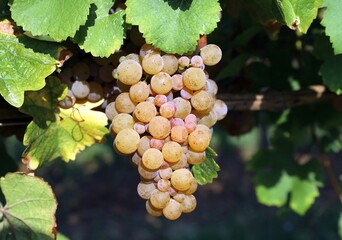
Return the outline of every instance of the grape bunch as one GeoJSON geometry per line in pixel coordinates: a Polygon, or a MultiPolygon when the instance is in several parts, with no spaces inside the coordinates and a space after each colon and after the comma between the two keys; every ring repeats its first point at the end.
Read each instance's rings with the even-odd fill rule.
{"type": "MultiPolygon", "coordinates": [[[[146,200],[146,209],[148,213],[154,216],[164,215],[167,219],[174,220],[180,217],[182,213],[192,212],[196,206],[196,199],[193,195],[197,188],[197,182],[190,170],[192,165],[202,164],[206,157],[206,150],[210,143],[213,125],[226,116],[228,108],[224,102],[215,98],[218,89],[215,81],[210,79],[204,67],[216,65],[222,57],[221,49],[213,44],[206,45],[200,50],[198,55],[176,57],[178,56],[163,53],[149,44],[144,44],[141,48],[139,54],[133,53],[120,57],[119,65],[113,70],[113,76],[116,80],[114,98],[112,95],[112,102],[108,101],[105,110],[107,117],[111,121],[110,128],[111,133],[114,138],[113,148],[121,154],[131,156],[132,162],[137,168],[141,178],[137,191],[140,197],[146,200]]],[[[82,89],[78,85],[76,89],[82,89]]]]}

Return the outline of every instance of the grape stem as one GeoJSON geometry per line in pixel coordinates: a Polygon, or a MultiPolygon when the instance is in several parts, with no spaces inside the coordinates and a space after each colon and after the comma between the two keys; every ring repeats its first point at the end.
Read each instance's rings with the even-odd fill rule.
{"type": "Polygon", "coordinates": [[[227,105],[229,110],[244,111],[258,111],[262,110],[273,111],[281,111],[288,108],[309,104],[326,101],[332,100],[337,95],[327,90],[325,86],[321,85],[314,85],[306,89],[295,91],[288,92],[268,91],[262,94],[245,94],[237,93],[239,94],[226,93],[218,94],[216,98],[223,100],[227,105]]]}

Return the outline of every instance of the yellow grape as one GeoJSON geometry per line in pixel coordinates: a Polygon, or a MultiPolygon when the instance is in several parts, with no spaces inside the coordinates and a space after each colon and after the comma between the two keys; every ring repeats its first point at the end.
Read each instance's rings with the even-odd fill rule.
{"type": "Polygon", "coordinates": [[[165,143],[162,149],[162,153],[165,160],[166,161],[172,163],[178,162],[180,159],[183,153],[182,147],[177,143],[173,141],[171,141],[166,143],[165,143]]]}
{"type": "Polygon", "coordinates": [[[155,184],[150,182],[140,182],[137,187],[137,192],[140,197],[147,200],[150,198],[151,194],[156,188],[155,184]]]}
{"type": "Polygon", "coordinates": [[[175,220],[179,218],[181,216],[182,212],[182,205],[180,203],[173,199],[170,199],[170,200],[167,204],[163,210],[163,214],[167,219],[171,220],[175,220]]]}
{"type": "Polygon", "coordinates": [[[198,128],[199,124],[196,129],[193,132],[189,134],[188,141],[189,145],[194,151],[201,152],[206,150],[206,149],[209,145],[211,137],[211,134],[209,128],[203,125],[202,124],[200,128],[198,128]]]}
{"type": "Polygon", "coordinates": [[[149,136],[144,136],[140,139],[139,144],[137,150],[138,154],[141,156],[143,156],[144,152],[148,149],[150,148],[150,143],[151,137],[149,136]]]}
{"type": "Polygon", "coordinates": [[[162,56],[164,64],[163,69],[160,71],[168,73],[169,75],[173,75],[178,69],[178,60],[174,55],[168,54],[166,54],[162,56]]]}
{"type": "Polygon", "coordinates": [[[183,169],[178,169],[173,172],[171,178],[171,183],[174,188],[180,191],[185,191],[189,189],[193,181],[195,180],[191,172],[187,169],[183,169]]]}
{"type": "Polygon", "coordinates": [[[144,167],[145,167],[149,170],[156,170],[162,165],[164,158],[163,160],[163,155],[161,151],[157,149],[153,148],[148,148],[144,153],[142,157],[142,162],[144,167]]]}
{"type": "Polygon", "coordinates": [[[135,84],[130,87],[129,92],[130,97],[133,102],[142,102],[146,100],[149,96],[149,88],[146,82],[143,82],[141,81],[135,84]]]}
{"type": "Polygon", "coordinates": [[[194,93],[191,99],[191,104],[195,110],[202,112],[210,110],[213,106],[214,101],[211,94],[203,90],[201,90],[194,93]]]}
{"type": "Polygon", "coordinates": [[[151,88],[155,93],[160,94],[167,94],[172,88],[172,80],[170,75],[164,72],[160,72],[156,74],[151,78],[151,88]]]}
{"type": "Polygon", "coordinates": [[[147,202],[146,200],[146,211],[151,215],[156,217],[161,216],[162,216],[162,210],[160,209],[156,209],[158,208],[153,207],[149,199],[147,202]]]}
{"type": "Polygon", "coordinates": [[[167,192],[163,192],[157,189],[155,189],[152,193],[150,199],[151,205],[156,208],[159,209],[163,209],[167,204],[170,200],[170,194],[167,192]]]}
{"type": "Polygon", "coordinates": [[[202,152],[193,151],[190,147],[190,150],[189,148],[186,154],[188,163],[193,165],[197,165],[202,163],[205,160],[206,156],[206,155],[205,151],[200,151],[202,152]]]}
{"type": "Polygon", "coordinates": [[[206,77],[204,72],[202,69],[198,68],[191,67],[184,72],[183,77],[183,81],[185,86],[189,89],[194,91],[199,90],[204,87],[204,86],[206,82],[206,77]]]}
{"type": "Polygon", "coordinates": [[[120,94],[119,94],[115,102],[115,106],[118,112],[123,113],[131,113],[134,111],[135,107],[135,103],[130,99],[129,94],[128,92],[124,92],[120,94]]]}
{"type": "Polygon", "coordinates": [[[176,111],[174,115],[175,118],[179,118],[184,120],[186,116],[188,116],[191,112],[191,103],[187,100],[184,99],[180,97],[176,97],[178,98],[173,99],[174,104],[175,102],[176,107],[176,111]]]}
{"type": "Polygon", "coordinates": [[[132,116],[128,114],[124,113],[120,113],[113,118],[112,123],[112,130],[117,134],[122,130],[128,128],[134,129],[133,128],[134,124],[134,120],[132,116]]]}
{"type": "Polygon", "coordinates": [[[138,147],[140,141],[140,137],[138,133],[135,130],[126,128],[120,131],[117,135],[114,142],[116,149],[120,152],[124,154],[130,154],[136,151],[138,147]]]}
{"type": "Polygon", "coordinates": [[[153,53],[149,53],[143,57],[142,63],[142,67],[144,71],[148,74],[153,75],[158,73],[163,69],[164,65],[163,59],[159,53],[151,52],[153,53]]]}
{"type": "Polygon", "coordinates": [[[170,165],[172,166],[170,166],[172,170],[175,170],[184,168],[188,167],[188,164],[186,154],[183,152],[181,157],[179,161],[173,164],[170,165]]]}
{"type": "Polygon", "coordinates": [[[142,76],[142,69],[141,65],[134,60],[132,60],[128,59],[120,63],[118,67],[117,68],[118,79],[124,84],[128,85],[132,85],[140,81],[140,80],[142,76]]]}
{"type": "Polygon", "coordinates": [[[154,138],[159,139],[163,139],[167,137],[170,133],[171,129],[171,125],[168,119],[165,118],[161,116],[154,116],[149,123],[148,130],[149,132],[154,138]]]}
{"type": "Polygon", "coordinates": [[[188,132],[186,127],[184,126],[173,126],[171,130],[171,137],[172,141],[174,141],[178,143],[182,143],[186,141],[188,137],[188,132]]]}
{"type": "Polygon", "coordinates": [[[215,65],[221,60],[222,56],[222,52],[220,48],[217,45],[213,44],[209,44],[200,49],[200,56],[202,57],[204,65],[211,66],[215,65]]]}
{"type": "Polygon", "coordinates": [[[185,195],[185,197],[183,201],[181,202],[182,208],[182,212],[186,213],[190,213],[191,212],[196,208],[197,204],[196,198],[192,195],[185,195]]]}
{"type": "Polygon", "coordinates": [[[137,104],[134,111],[134,116],[140,121],[146,123],[150,122],[152,118],[156,116],[157,112],[157,110],[154,104],[150,102],[141,102],[137,104]]]}

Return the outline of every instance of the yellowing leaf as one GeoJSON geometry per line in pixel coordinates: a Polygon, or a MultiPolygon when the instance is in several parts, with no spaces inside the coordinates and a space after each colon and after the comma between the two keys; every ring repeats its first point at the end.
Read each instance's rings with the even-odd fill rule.
{"type": "Polygon", "coordinates": [[[107,124],[107,118],[105,114],[101,112],[91,110],[85,105],[80,105],[80,104],[68,109],[60,109],[60,112],[56,116],[56,120],[49,122],[46,128],[40,128],[33,120],[28,126],[24,138],[24,143],[27,147],[22,155],[23,161],[27,163],[29,168],[35,169],[42,164],[60,157],[65,161],[74,160],[77,153],[81,151],[86,147],[92,145],[93,143],[102,141],[104,136],[108,133],[107,124]]]}

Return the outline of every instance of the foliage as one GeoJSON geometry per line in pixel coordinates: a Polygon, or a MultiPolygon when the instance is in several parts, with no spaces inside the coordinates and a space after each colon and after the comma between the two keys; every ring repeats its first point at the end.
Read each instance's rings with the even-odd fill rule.
{"type": "MultiPolygon", "coordinates": [[[[124,5],[111,0],[47,0],[43,1],[2,0],[0,6],[0,42],[0,94],[8,103],[33,119],[27,127],[23,141],[26,148],[22,156],[29,169],[34,170],[60,157],[66,162],[75,159],[77,153],[97,142],[103,142],[108,131],[106,114],[96,110],[103,102],[78,102],[70,109],[63,109],[57,105],[67,94],[66,85],[55,76],[61,71],[65,56],[62,50],[75,50],[76,56],[94,56],[99,61],[120,61],[112,58],[115,51],[130,51],[131,43],[135,40],[130,34],[137,25],[145,41],[167,53],[181,54],[194,52],[201,35],[208,35],[222,47],[224,60],[221,70],[211,69],[222,92],[243,94],[249,92],[273,93],[307,89],[314,85],[323,85],[331,91],[329,96],[342,93],[341,72],[342,35],[340,26],[342,21],[340,10],[342,6],[339,1],[325,0],[276,0],[246,1],[190,0],[186,1],[166,0],[127,0],[124,5]]],[[[320,162],[325,156],[342,152],[341,110],[341,98],[333,96],[329,103],[273,113],[260,112],[255,120],[252,114],[231,113],[238,118],[228,116],[227,131],[236,135],[248,132],[257,123],[264,131],[264,143],[261,149],[255,153],[247,164],[247,169],[252,173],[258,202],[270,206],[283,207],[287,205],[298,214],[303,215],[308,212],[325,184],[320,162]]],[[[40,179],[23,174],[16,173],[7,175],[0,180],[0,187],[6,199],[6,205],[0,208],[0,230],[0,234],[14,234],[16,239],[53,239],[54,215],[56,204],[50,188],[40,179]],[[17,220],[33,217],[41,218],[23,223],[17,220]],[[9,226],[9,217],[16,224],[9,226]],[[28,212],[26,204],[33,210],[28,212]]],[[[214,159],[218,155],[209,147],[206,152],[206,160],[191,169],[199,184],[211,183],[218,175],[219,167],[214,159]]],[[[341,216],[338,223],[341,235],[341,216]]],[[[13,164],[8,167],[13,172],[13,164]]],[[[284,109],[292,106],[284,105],[284,109]]]]}

